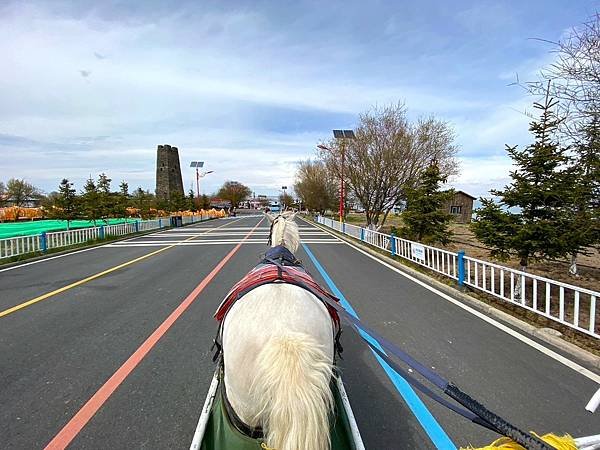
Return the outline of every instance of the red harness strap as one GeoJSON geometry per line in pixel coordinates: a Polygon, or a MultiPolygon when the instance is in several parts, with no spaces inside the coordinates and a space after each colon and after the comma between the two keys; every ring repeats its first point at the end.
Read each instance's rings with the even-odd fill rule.
{"type": "MultiPolygon", "coordinates": [[[[295,267],[290,266],[280,267],[274,264],[266,264],[258,266],[252,270],[232,288],[218,308],[214,316],[217,321],[221,322],[233,304],[251,290],[262,285],[272,283],[285,283],[297,285],[309,291],[318,298],[326,297],[336,302],[340,302],[337,298],[328,292],[312,279],[312,277],[303,270],[295,267]]],[[[335,309],[329,306],[324,302],[333,321],[336,330],[339,330],[340,322],[339,316],[335,309]]]]}

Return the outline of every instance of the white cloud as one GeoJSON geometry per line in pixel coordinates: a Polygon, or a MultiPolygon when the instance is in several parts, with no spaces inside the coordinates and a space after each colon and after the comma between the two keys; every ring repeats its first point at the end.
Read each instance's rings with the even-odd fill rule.
{"type": "MultiPolygon", "coordinates": [[[[497,80],[476,88],[481,62],[458,58],[473,47],[485,52],[483,45],[453,45],[457,41],[443,29],[420,30],[422,23],[397,11],[379,16],[357,4],[347,6],[348,21],[329,21],[340,13],[334,5],[322,5],[317,14],[306,8],[286,23],[262,8],[189,6],[154,8],[144,16],[96,5],[92,8],[68,3],[54,11],[46,4],[16,2],[2,8],[0,26],[11,39],[0,40],[0,53],[5,69],[0,74],[0,134],[27,138],[28,143],[0,142],[0,153],[7,176],[26,177],[50,191],[65,175],[79,183],[89,175],[105,171],[114,179],[153,189],[156,145],[166,143],[180,147],[186,190],[193,177],[184,167],[193,159],[204,159],[214,172],[203,181],[207,191],[215,190],[225,179],[237,179],[259,189],[276,190],[282,185],[293,185],[294,162],[313,155],[315,142],[329,136],[332,128],[353,126],[357,114],[374,105],[405,100],[412,116],[433,113],[454,122],[463,151],[463,174],[459,180],[468,192],[486,190],[491,181],[469,170],[476,154],[482,164],[498,170],[505,143],[526,145],[529,119],[520,113],[529,105],[518,90],[499,85],[497,80]],[[480,155],[492,155],[486,164],[480,155]]],[[[472,22],[483,14],[481,6],[460,12],[458,20],[469,33],[481,31],[472,22]]],[[[498,5],[484,12],[488,22],[507,11],[498,5]]],[[[523,64],[517,54],[515,68],[535,66],[536,57],[529,57],[523,64]]]]}
{"type": "Polygon", "coordinates": [[[513,169],[512,162],[508,156],[495,156],[483,158],[460,157],[461,173],[457,178],[448,183],[457,190],[462,190],[474,196],[478,197],[483,196],[488,198],[490,189],[501,189],[510,182],[509,172],[513,169]]]}

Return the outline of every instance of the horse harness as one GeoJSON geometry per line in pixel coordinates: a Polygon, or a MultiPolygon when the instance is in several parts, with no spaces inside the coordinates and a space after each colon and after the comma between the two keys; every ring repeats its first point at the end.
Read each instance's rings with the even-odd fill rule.
{"type": "MultiPolygon", "coordinates": [[[[223,355],[222,338],[224,320],[232,306],[250,291],[262,285],[283,283],[295,285],[307,290],[320,300],[327,309],[332,319],[334,330],[334,365],[336,357],[340,357],[343,350],[340,340],[342,330],[339,316],[335,308],[331,306],[331,302],[338,303],[339,299],[317,284],[303,266],[301,262],[285,246],[277,246],[268,250],[259,264],[232,288],[215,312],[214,317],[219,323],[217,334],[213,342],[212,350],[216,350],[213,356],[213,362],[219,361],[221,378],[224,372],[222,353],[223,355]]],[[[229,402],[225,390],[225,383],[222,384],[221,402],[231,424],[244,435],[254,439],[259,439],[263,437],[262,427],[250,427],[241,420],[229,402]]]]}
{"type": "MultiPolygon", "coordinates": [[[[339,303],[339,299],[325,290],[316,283],[291,252],[281,245],[270,249],[257,267],[252,270],[239,282],[235,285],[218,308],[214,316],[220,323],[213,347],[217,349],[212,361],[217,361],[222,353],[222,334],[223,320],[233,304],[250,291],[261,285],[272,283],[285,283],[294,284],[309,291],[323,302],[331,315],[335,331],[334,358],[343,351],[338,339],[341,333],[340,318],[357,330],[365,343],[395,371],[414,387],[435,401],[476,424],[510,438],[527,449],[544,450],[551,450],[551,446],[537,437],[518,428],[493,412],[432,370],[417,361],[397,346],[365,325],[356,317],[348,313],[339,303]],[[390,354],[406,363],[459,405],[453,404],[402,368],[397,362],[391,359],[390,354]],[[369,334],[378,346],[362,335],[369,334]]],[[[224,395],[224,403],[231,420],[238,429],[249,436],[262,436],[262,428],[251,429],[240,420],[224,395]]]]}
{"type": "Polygon", "coordinates": [[[256,267],[252,270],[230,290],[215,312],[214,317],[220,324],[212,347],[216,350],[212,361],[217,361],[222,353],[222,337],[224,320],[231,307],[245,295],[257,287],[268,284],[278,284],[282,283],[296,285],[310,292],[322,302],[327,309],[333,322],[334,334],[334,356],[341,357],[343,349],[340,343],[340,338],[342,330],[338,313],[333,304],[339,303],[339,299],[320,286],[305,269],[300,261],[284,246],[277,246],[269,249],[256,267]]]}

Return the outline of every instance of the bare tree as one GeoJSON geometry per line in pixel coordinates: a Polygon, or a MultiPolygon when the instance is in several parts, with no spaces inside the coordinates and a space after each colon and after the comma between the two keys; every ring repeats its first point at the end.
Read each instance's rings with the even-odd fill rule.
{"type": "Polygon", "coordinates": [[[454,144],[454,133],[449,124],[433,117],[423,118],[412,124],[407,120],[405,104],[399,103],[375,109],[360,115],[359,124],[355,132],[356,139],[345,143],[345,150],[336,140],[321,149],[320,155],[328,168],[339,180],[342,175],[342,151],[345,151],[343,171],[345,180],[352,192],[365,210],[368,228],[381,229],[389,213],[404,197],[406,188],[414,186],[422,172],[435,160],[444,176],[455,175],[459,169],[454,157],[458,149],[454,144]]]}
{"type": "Polygon", "coordinates": [[[296,174],[296,178],[294,190],[301,200],[305,208],[312,211],[317,211],[324,215],[326,210],[333,207],[336,200],[336,183],[322,161],[314,161],[308,160],[299,162],[296,174]]]}
{"type": "Polygon", "coordinates": [[[525,83],[524,87],[533,94],[541,96],[550,88],[550,95],[559,101],[559,114],[566,119],[563,123],[562,130],[571,139],[578,142],[584,134],[583,130],[594,117],[600,116],[600,14],[596,13],[590,20],[577,27],[572,28],[565,37],[557,42],[547,41],[554,46],[553,52],[557,54],[555,62],[541,71],[539,80],[525,83]]]}
{"type": "Polygon", "coordinates": [[[6,188],[3,182],[0,182],[0,207],[4,206],[5,201],[6,189],[6,188]]]}
{"type": "Polygon", "coordinates": [[[6,194],[8,202],[17,207],[16,213],[16,217],[19,218],[19,208],[24,206],[26,203],[39,200],[41,198],[42,192],[36,187],[23,179],[19,179],[11,178],[6,185],[6,194]]]}
{"type": "Polygon", "coordinates": [[[220,198],[231,201],[232,209],[237,208],[240,202],[244,200],[249,197],[252,191],[248,187],[237,181],[226,181],[219,190],[217,194],[220,198]]]}

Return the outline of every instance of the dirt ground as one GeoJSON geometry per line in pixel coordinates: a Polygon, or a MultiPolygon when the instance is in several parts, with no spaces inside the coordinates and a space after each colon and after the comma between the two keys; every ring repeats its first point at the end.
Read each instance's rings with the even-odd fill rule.
{"type": "MultiPolygon", "coordinates": [[[[578,259],[578,276],[574,277],[568,274],[569,261],[531,261],[528,272],[554,280],[600,292],[600,255],[598,251],[590,249],[589,255],[581,255],[578,259]]],[[[557,329],[562,333],[564,339],[593,353],[600,356],[600,343],[597,339],[551,320],[507,301],[499,301],[496,297],[474,290],[470,294],[491,305],[537,326],[557,329]]],[[[491,258],[489,249],[477,240],[467,224],[452,223],[450,227],[452,234],[451,241],[447,246],[435,245],[453,252],[464,250],[466,254],[474,258],[495,263],[516,269],[520,268],[517,259],[502,261],[491,258]]],[[[545,290],[541,286],[536,292],[537,306],[533,303],[532,281],[527,281],[525,287],[525,302],[528,307],[542,311],[545,304],[545,290]]],[[[565,320],[573,323],[574,311],[574,291],[567,289],[564,294],[564,308],[565,320]]],[[[556,299],[561,295],[557,287],[552,287],[552,300],[548,307],[552,316],[559,316],[559,304],[556,299]]],[[[389,233],[392,226],[397,228],[402,226],[401,216],[391,215],[380,232],[389,233]]],[[[581,306],[578,314],[580,327],[587,328],[590,322],[590,315],[585,306],[581,306]]],[[[347,222],[362,227],[367,223],[364,214],[350,213],[347,218],[347,222]]],[[[484,276],[490,287],[490,272],[480,273],[476,276],[481,286],[484,276]]],[[[596,309],[596,332],[600,332],[600,320],[596,309]]],[[[446,278],[433,272],[428,273],[446,283],[446,278]]],[[[510,286],[510,275],[504,275],[505,286],[510,286]]],[[[499,283],[499,274],[496,273],[496,283],[499,283]]],[[[416,266],[415,270],[422,270],[420,266],[416,266]]],[[[330,217],[337,220],[337,217],[330,217]]]]}
{"type": "MultiPolygon", "coordinates": [[[[531,261],[528,269],[531,273],[596,291],[600,291],[600,253],[596,250],[590,248],[590,255],[579,255],[578,260],[578,269],[579,273],[577,277],[572,276],[568,273],[569,261],[531,261]]],[[[477,240],[469,228],[468,224],[453,223],[450,228],[452,232],[451,244],[445,246],[435,245],[452,251],[464,250],[468,256],[497,263],[509,267],[519,269],[518,259],[499,261],[491,257],[489,249],[477,240]]],[[[395,215],[390,215],[381,231],[385,233],[390,232],[391,226],[400,227],[402,223],[401,216],[395,215]]],[[[364,225],[366,221],[364,214],[350,213],[347,218],[347,222],[357,225],[364,225]]]]}

